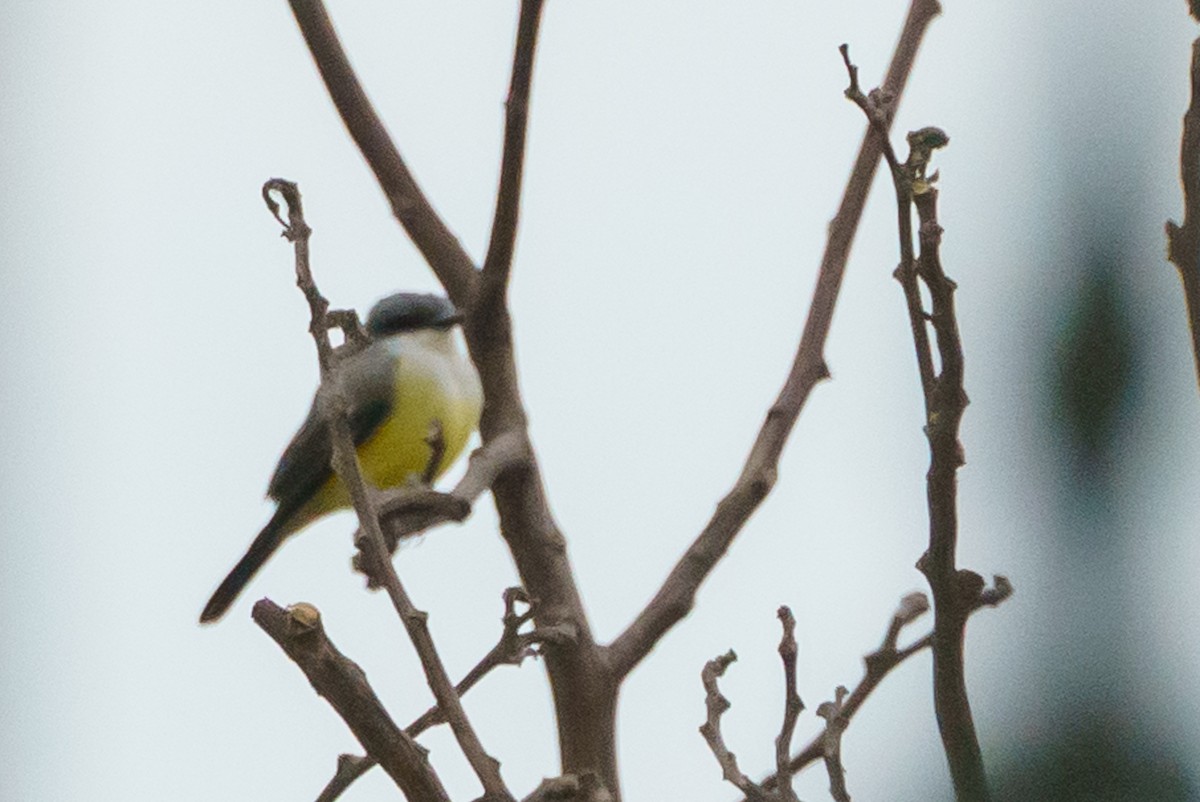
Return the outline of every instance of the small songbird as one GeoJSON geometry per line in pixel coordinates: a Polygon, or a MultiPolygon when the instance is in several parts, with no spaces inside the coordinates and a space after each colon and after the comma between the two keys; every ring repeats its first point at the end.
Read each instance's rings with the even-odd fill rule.
{"type": "MultiPolygon", "coordinates": [[[[365,478],[379,488],[398,486],[426,473],[433,455],[428,438],[432,426],[439,425],[444,451],[432,474],[439,475],[454,462],[477,427],[482,404],[482,394],[478,375],[456,344],[453,329],[461,317],[448,299],[435,295],[399,293],[380,300],[370,312],[365,327],[372,341],[362,350],[345,359],[340,368],[350,427],[365,478]]],[[[309,415],[281,456],[269,485],[268,496],[277,502],[276,510],[241,559],[215,591],[199,618],[201,622],[213,622],[225,613],[235,598],[286,538],[327,513],[350,506],[349,494],[331,469],[331,436],[314,399],[309,415]]]]}

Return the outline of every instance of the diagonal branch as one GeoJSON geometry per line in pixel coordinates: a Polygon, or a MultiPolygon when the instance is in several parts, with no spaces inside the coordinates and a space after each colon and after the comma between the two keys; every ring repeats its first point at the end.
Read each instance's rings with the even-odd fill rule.
{"type": "MultiPolygon", "coordinates": [[[[1184,202],[1184,221],[1182,226],[1168,220],[1166,227],[1168,242],[1168,258],[1176,267],[1182,280],[1198,382],[1200,382],[1200,38],[1192,46],[1190,103],[1183,119],[1180,155],[1181,174],[1184,202]]],[[[1194,11],[1199,20],[1200,14],[1194,11]]]]}
{"type": "Polygon", "coordinates": [[[326,699],[347,724],[367,751],[393,779],[408,799],[423,802],[448,802],[449,798],[427,758],[427,752],[395,724],[371,688],[362,669],[336,649],[325,632],[317,608],[302,604],[285,609],[264,598],[254,605],[252,617],[278,644],[306,675],[317,694],[326,699]]]}
{"type": "Polygon", "coordinates": [[[795,636],[795,618],[788,606],[782,605],[777,614],[781,622],[783,632],[778,649],[784,669],[785,690],[783,723],[775,743],[776,749],[776,775],[782,779],[778,786],[780,802],[799,802],[792,785],[789,769],[790,748],[799,715],[805,707],[797,690],[797,663],[798,648],[795,636]]]}
{"type": "MultiPolygon", "coordinates": [[[[684,554],[652,600],[625,631],[609,647],[613,668],[619,678],[625,675],[643,659],[666,632],[691,611],[698,589],[775,483],[778,460],[787,439],[812,388],[829,374],[823,354],[851,245],[881,153],[881,136],[869,128],[866,132],[837,214],[830,224],[827,244],[795,360],[780,394],[769,411],[735,485],[718,506],[714,516],[684,554]]],[[[913,0],[884,84],[885,91],[898,102],[908,78],[918,47],[929,24],[940,11],[938,0],[913,0]]]]}
{"type": "Polygon", "coordinates": [[[345,125],[377,179],[396,217],[436,274],[457,307],[466,309],[476,280],[475,266],[460,243],[437,214],[412,175],[357,78],[322,2],[318,0],[289,0],[292,11],[329,93],[345,125]]]}
{"type": "Polygon", "coordinates": [[[498,763],[486,753],[467,717],[438,653],[427,626],[427,615],[416,609],[396,573],[387,550],[372,496],[362,474],[347,417],[348,404],[344,396],[335,355],[328,336],[328,303],[316,287],[309,263],[308,239],[312,231],[304,219],[299,191],[295,183],[273,178],[263,186],[263,196],[270,210],[279,220],[278,207],[271,194],[279,193],[287,203],[288,217],[284,235],[294,245],[297,283],[307,299],[311,313],[310,330],[317,347],[321,378],[317,402],[330,433],[332,448],[331,464],[339,480],[347,490],[366,536],[368,549],[363,553],[369,558],[371,571],[385,588],[418,654],[429,685],[440,707],[446,714],[459,745],[490,800],[512,799],[500,776],[498,763]]]}

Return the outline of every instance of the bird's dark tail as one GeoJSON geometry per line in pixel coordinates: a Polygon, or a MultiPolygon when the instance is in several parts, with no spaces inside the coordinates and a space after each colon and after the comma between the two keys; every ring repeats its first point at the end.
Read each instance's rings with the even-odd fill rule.
{"type": "Polygon", "coordinates": [[[245,554],[221,583],[208,602],[200,616],[200,623],[211,623],[220,618],[228,609],[239,594],[293,530],[287,526],[294,510],[289,505],[281,504],[272,517],[256,537],[245,554]]]}

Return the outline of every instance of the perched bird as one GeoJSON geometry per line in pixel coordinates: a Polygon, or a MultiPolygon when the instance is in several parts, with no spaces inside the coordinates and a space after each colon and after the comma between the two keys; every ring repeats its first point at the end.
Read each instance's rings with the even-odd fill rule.
{"type": "MultiPolygon", "coordinates": [[[[380,300],[370,312],[365,327],[372,341],[361,351],[347,358],[340,367],[351,431],[365,478],[380,489],[400,485],[425,473],[433,456],[427,438],[435,421],[441,430],[444,452],[433,472],[436,477],[454,462],[478,424],[483,396],[476,371],[456,345],[452,330],[461,317],[448,299],[434,295],[399,293],[380,300]]],[[[240,592],[285,539],[322,515],[351,505],[348,493],[331,469],[331,437],[314,400],[309,415],[281,456],[269,485],[268,496],[278,503],[274,514],[212,596],[199,618],[201,622],[212,622],[223,615],[240,592]]]]}

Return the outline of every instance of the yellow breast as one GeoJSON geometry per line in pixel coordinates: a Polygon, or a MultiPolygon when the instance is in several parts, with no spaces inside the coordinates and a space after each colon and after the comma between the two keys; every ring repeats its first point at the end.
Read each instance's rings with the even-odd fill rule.
{"type": "MultiPolygon", "coordinates": [[[[462,452],[479,421],[482,403],[482,395],[474,368],[457,350],[448,331],[421,331],[391,337],[388,344],[394,358],[393,399],[391,413],[369,438],[358,446],[358,454],[365,478],[379,488],[394,487],[422,477],[430,463],[432,451],[426,440],[434,420],[441,425],[444,453],[434,475],[441,475],[462,452]]],[[[351,505],[348,494],[338,478],[332,477],[315,495],[298,518],[301,526],[324,513],[351,505]]]]}

